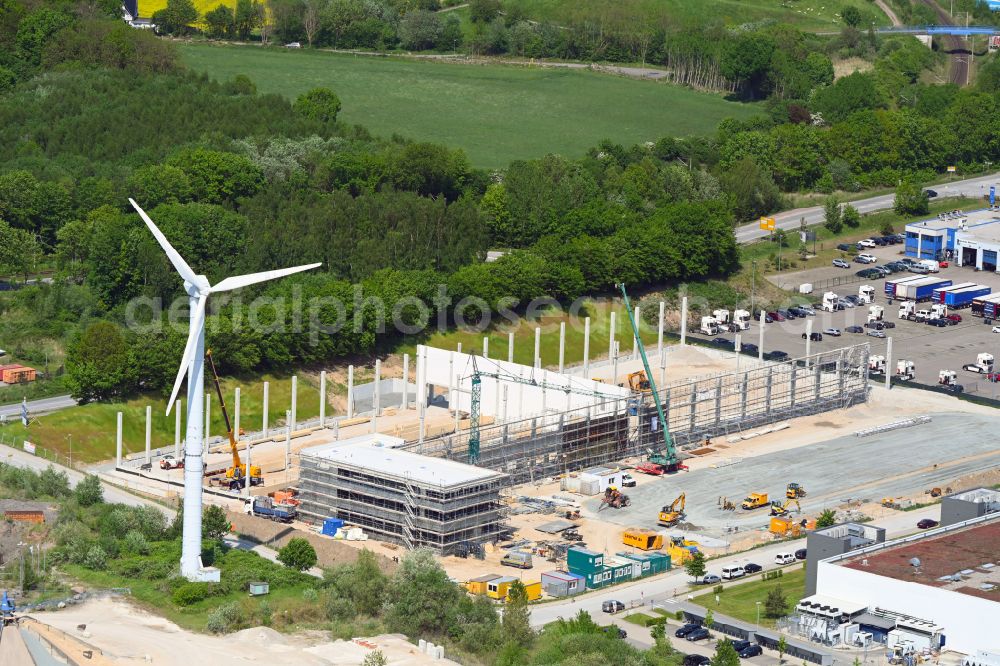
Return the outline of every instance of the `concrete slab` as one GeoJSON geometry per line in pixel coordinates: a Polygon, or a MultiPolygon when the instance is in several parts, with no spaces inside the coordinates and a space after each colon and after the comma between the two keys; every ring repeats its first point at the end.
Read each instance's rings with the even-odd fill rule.
{"type": "Polygon", "coordinates": [[[556,520],[535,527],[536,530],[549,534],[556,534],[576,526],[576,524],[567,520],[556,520]]]}

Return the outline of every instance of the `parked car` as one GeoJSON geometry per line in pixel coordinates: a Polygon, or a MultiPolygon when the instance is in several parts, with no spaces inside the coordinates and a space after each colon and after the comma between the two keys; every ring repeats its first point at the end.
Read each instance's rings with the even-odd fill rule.
{"type": "Polygon", "coordinates": [[[756,573],[762,571],[762,566],[755,563],[748,563],[743,566],[745,572],[749,575],[749,574],[756,573]]]}
{"type": "Polygon", "coordinates": [[[832,265],[839,268],[850,268],[850,263],[842,259],[838,258],[833,260],[832,265]]]}
{"type": "Polygon", "coordinates": [[[845,297],[842,297],[836,302],[841,305],[845,308],[855,308],[857,304],[845,297]]]}
{"type": "Polygon", "coordinates": [[[775,563],[778,565],[783,565],[795,562],[795,556],[791,553],[784,552],[778,553],[775,557],[775,563]]]}
{"type": "Polygon", "coordinates": [[[753,343],[742,343],[741,348],[741,352],[745,354],[752,355],[758,355],[758,346],[753,343]]]}
{"type": "Polygon", "coordinates": [[[301,47],[301,43],[299,42],[292,42],[285,44],[285,48],[296,49],[300,49],[301,47]]]}
{"type": "Polygon", "coordinates": [[[872,248],[876,247],[876,243],[874,239],[868,238],[870,239],[864,239],[856,243],[859,248],[872,248]]]}
{"type": "Polygon", "coordinates": [[[787,309],[780,309],[776,312],[783,316],[787,320],[791,320],[797,317],[787,309]]]}
{"type": "Polygon", "coordinates": [[[765,323],[773,323],[774,319],[770,313],[765,313],[764,319],[765,323]]]}
{"type": "Polygon", "coordinates": [[[933,198],[937,197],[937,193],[935,190],[931,189],[926,189],[925,192],[928,198],[933,198]]]}
{"type": "Polygon", "coordinates": [[[837,245],[837,249],[841,251],[848,252],[857,248],[854,245],[843,243],[837,245]]]}
{"type": "Polygon", "coordinates": [[[928,274],[930,271],[928,267],[923,265],[918,264],[914,264],[909,267],[908,271],[912,273],[919,274],[928,274]]]}
{"type": "Polygon", "coordinates": [[[948,326],[950,322],[946,319],[940,318],[936,318],[934,319],[930,319],[926,320],[926,323],[931,326],[940,327],[944,327],[948,326]]]}
{"type": "Polygon", "coordinates": [[[877,338],[885,338],[886,336],[884,332],[880,330],[869,330],[867,334],[869,336],[877,338]]]}
{"type": "Polygon", "coordinates": [[[794,554],[795,558],[799,560],[805,560],[807,556],[807,549],[803,548],[795,551],[794,554]]]}
{"type": "Polygon", "coordinates": [[[992,333],[1000,333],[1000,326],[993,326],[991,330],[992,333]]]}
{"type": "Polygon", "coordinates": [[[841,332],[839,328],[830,328],[824,329],[823,334],[835,337],[841,336],[841,332]]]}
{"type": "Polygon", "coordinates": [[[875,264],[878,260],[876,256],[866,253],[862,253],[856,256],[854,261],[858,261],[862,263],[868,263],[875,264]]]}
{"type": "Polygon", "coordinates": [[[606,613],[615,613],[624,610],[625,607],[622,601],[616,600],[607,600],[602,603],[602,611],[606,613]]]}
{"type": "Polygon", "coordinates": [[[722,337],[715,337],[711,342],[712,344],[722,346],[726,346],[734,344],[734,342],[722,337]]]}
{"type": "Polygon", "coordinates": [[[767,313],[767,316],[769,316],[773,322],[782,322],[787,319],[783,315],[776,311],[767,313]]]}
{"type": "Polygon", "coordinates": [[[789,308],[789,312],[800,318],[804,318],[812,314],[809,310],[799,306],[794,306],[796,307],[789,308]]]}
{"type": "Polygon", "coordinates": [[[903,257],[897,260],[897,261],[908,266],[914,265],[919,262],[909,257],[903,257]]]}
{"type": "Polygon", "coordinates": [[[871,269],[878,272],[881,277],[885,277],[891,274],[893,271],[888,268],[884,266],[875,266],[871,269]]]}
{"type": "Polygon", "coordinates": [[[687,633],[686,639],[692,642],[709,638],[710,634],[706,628],[702,627],[699,627],[688,634],[687,633]]]}
{"type": "Polygon", "coordinates": [[[917,526],[920,529],[927,529],[932,528],[938,526],[938,521],[928,518],[918,521],[917,526]]]}
{"type": "Polygon", "coordinates": [[[899,244],[902,241],[895,235],[888,235],[881,238],[889,245],[899,244]]]}
{"type": "Polygon", "coordinates": [[[749,658],[754,656],[758,656],[762,654],[762,649],[760,645],[746,640],[733,641],[733,647],[737,653],[742,658],[749,658]]]}
{"type": "MultiPolygon", "coordinates": [[[[809,336],[810,341],[818,341],[816,342],[822,341],[823,338],[822,333],[816,332],[812,332],[809,336]]],[[[806,333],[802,333],[802,339],[806,339],[807,335],[806,333]]]]}
{"type": "Polygon", "coordinates": [[[939,261],[938,264],[939,268],[946,268],[950,265],[948,261],[939,261]]]}
{"type": "Polygon", "coordinates": [[[812,306],[808,305],[801,305],[797,308],[802,311],[807,315],[811,316],[815,316],[816,310],[812,306]]]}
{"type": "Polygon", "coordinates": [[[717,584],[721,582],[721,578],[717,575],[713,574],[706,574],[702,579],[702,584],[717,584]]]}
{"type": "Polygon", "coordinates": [[[845,327],[845,331],[849,333],[862,333],[865,331],[861,326],[854,325],[845,327]]]}
{"type": "Polygon", "coordinates": [[[886,241],[881,237],[873,237],[871,240],[878,246],[884,246],[886,245],[886,241]]]}
{"type": "Polygon", "coordinates": [[[881,276],[880,272],[875,270],[871,268],[867,268],[856,272],[856,276],[867,279],[877,278],[881,276]]]}
{"type": "Polygon", "coordinates": [[[627,638],[627,632],[620,627],[613,625],[601,626],[600,629],[601,631],[614,638],[623,639],[627,638]]]}
{"type": "Polygon", "coordinates": [[[786,352],[778,350],[773,350],[775,351],[768,352],[764,354],[764,359],[767,360],[778,361],[782,361],[786,360],[790,357],[786,352]]]}
{"type": "Polygon", "coordinates": [[[884,321],[879,322],[882,326],[883,329],[891,329],[896,327],[896,324],[894,322],[886,320],[882,320],[884,321]]]}
{"type": "Polygon", "coordinates": [[[860,304],[860,297],[856,295],[847,295],[842,298],[856,306],[860,304]]]}
{"type": "Polygon", "coordinates": [[[694,623],[688,623],[678,628],[675,632],[675,637],[682,638],[686,637],[689,634],[700,627],[701,625],[694,623]]]}
{"type": "Polygon", "coordinates": [[[689,654],[684,657],[682,662],[682,666],[705,666],[711,663],[711,659],[705,655],[689,654]]]}

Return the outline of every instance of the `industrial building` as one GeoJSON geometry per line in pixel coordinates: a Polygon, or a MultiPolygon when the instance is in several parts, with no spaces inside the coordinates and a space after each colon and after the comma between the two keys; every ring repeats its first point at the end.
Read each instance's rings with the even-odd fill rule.
{"type": "Polygon", "coordinates": [[[985,209],[971,212],[956,211],[941,214],[936,218],[906,225],[905,255],[912,258],[938,260],[953,260],[957,266],[973,266],[978,270],[997,272],[998,268],[998,253],[1000,249],[1000,210],[985,209]]]}
{"type": "Polygon", "coordinates": [[[1000,514],[996,512],[884,543],[877,543],[817,561],[815,592],[800,602],[787,627],[792,633],[829,644],[864,645],[883,642],[890,647],[898,645],[917,651],[945,646],[964,655],[996,647],[996,629],[1000,622],[1000,514]]]}
{"type": "Polygon", "coordinates": [[[1000,491],[986,488],[978,488],[952,494],[942,499],[940,522],[941,526],[948,526],[992,513],[1000,512],[1000,491]]]}
{"type": "Polygon", "coordinates": [[[847,553],[885,541],[885,529],[861,523],[843,523],[814,531],[808,534],[806,544],[807,551],[805,593],[807,596],[816,594],[817,563],[826,558],[847,553]]]}
{"type": "Polygon", "coordinates": [[[358,526],[382,540],[399,543],[409,548],[428,547],[444,555],[468,552],[468,546],[497,540],[505,530],[505,512],[499,494],[507,476],[502,473],[453,461],[431,458],[400,449],[403,439],[377,434],[303,449],[300,454],[300,512],[305,519],[318,524],[332,516],[358,526]]]}

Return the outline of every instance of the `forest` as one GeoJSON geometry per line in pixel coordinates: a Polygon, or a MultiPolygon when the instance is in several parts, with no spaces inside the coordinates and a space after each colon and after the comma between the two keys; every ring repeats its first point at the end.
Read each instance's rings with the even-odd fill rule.
{"type": "Polygon", "coordinates": [[[319,261],[321,271],[213,303],[208,334],[226,373],[309,366],[386,349],[432,322],[475,324],[502,310],[518,311],[540,296],[565,304],[582,295],[606,293],[619,281],[637,289],[729,276],[740,268],[733,225],[782,208],[788,193],[850,191],[928,180],[951,164],[971,173],[1000,158],[997,58],[984,62],[978,89],[920,83],[921,76],[939,57],[910,38],[862,37],[857,46],[871,57],[870,69],[833,80],[829,58],[806,55],[815,37],[781,26],[739,35],[737,41],[755,54],[737,78],[748,95],[769,97],[760,115],[748,121],[725,121],[710,136],[669,136],[627,147],[602,140],[583,156],[545,155],[492,172],[472,168],[462,151],[396,136],[380,137],[337,119],[343,104],[334,90],[315,89],[294,100],[259,94],[248,76],[218,82],[184,71],[170,42],[123,24],[112,5],[1,0],[0,15],[0,271],[13,285],[48,267],[57,272],[51,283],[20,288],[0,296],[0,340],[21,359],[40,362],[54,344],[64,349],[67,384],[78,398],[101,399],[166,388],[184,339],[175,327],[157,325],[187,306],[176,274],[126,199],[138,200],[191,264],[214,281],[224,276],[319,261]],[[245,318],[246,303],[262,302],[253,327],[245,318]],[[505,252],[497,261],[484,262],[488,248],[505,252]]]}

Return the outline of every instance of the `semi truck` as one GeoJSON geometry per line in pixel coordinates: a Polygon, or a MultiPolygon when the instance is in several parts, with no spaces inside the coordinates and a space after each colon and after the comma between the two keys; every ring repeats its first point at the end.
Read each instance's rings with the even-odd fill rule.
{"type": "Polygon", "coordinates": [[[987,374],[993,372],[994,364],[994,357],[992,354],[983,352],[977,355],[976,363],[972,364],[967,364],[963,365],[963,370],[983,374],[987,374]]]}
{"type": "Polygon", "coordinates": [[[943,304],[952,309],[962,308],[971,305],[972,301],[977,298],[991,294],[991,287],[979,284],[969,283],[961,284],[934,290],[932,297],[933,302],[943,304]]]}
{"type": "Polygon", "coordinates": [[[996,317],[997,309],[997,304],[1000,303],[1000,293],[996,294],[992,294],[978,298],[974,298],[971,304],[971,314],[974,316],[990,318],[992,319],[996,317]]]}
{"type": "Polygon", "coordinates": [[[870,285],[863,285],[859,287],[858,297],[861,303],[866,304],[874,303],[875,295],[875,288],[870,285]]]}
{"type": "Polygon", "coordinates": [[[904,285],[916,281],[924,279],[925,276],[917,275],[887,280],[884,284],[885,295],[890,299],[895,298],[897,289],[900,285],[904,285]]]}
{"type": "Polygon", "coordinates": [[[927,276],[915,281],[897,285],[895,291],[895,298],[903,300],[908,300],[920,302],[930,300],[935,289],[950,286],[953,281],[927,276]]]}
{"type": "Polygon", "coordinates": [[[294,506],[276,503],[272,498],[264,496],[265,497],[252,497],[244,501],[244,511],[249,515],[265,518],[279,522],[289,523],[297,517],[297,510],[294,506]]]}

